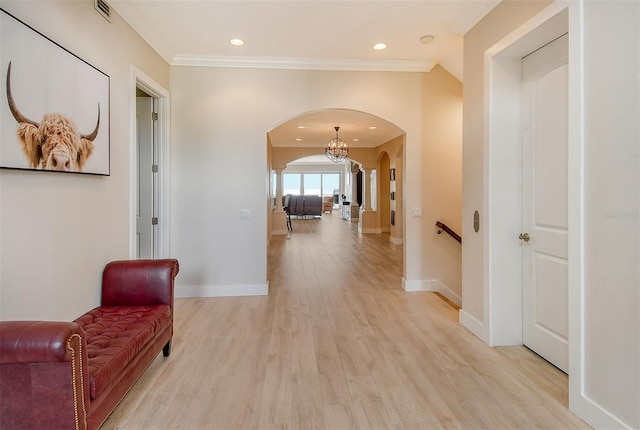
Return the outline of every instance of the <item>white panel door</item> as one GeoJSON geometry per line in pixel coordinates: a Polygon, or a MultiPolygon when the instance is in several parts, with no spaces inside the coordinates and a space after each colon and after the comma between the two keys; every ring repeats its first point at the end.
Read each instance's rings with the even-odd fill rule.
{"type": "Polygon", "coordinates": [[[153,121],[152,117],[153,107],[153,99],[149,97],[137,97],[136,104],[137,143],[138,175],[138,198],[136,208],[136,224],[137,258],[153,258],[154,228],[151,221],[154,214],[154,193],[152,165],[154,161],[153,134],[153,121]]]}
{"type": "Polygon", "coordinates": [[[568,194],[568,36],[566,35],[523,58],[523,214],[521,239],[523,262],[523,343],[566,373],[568,368],[568,194]]]}

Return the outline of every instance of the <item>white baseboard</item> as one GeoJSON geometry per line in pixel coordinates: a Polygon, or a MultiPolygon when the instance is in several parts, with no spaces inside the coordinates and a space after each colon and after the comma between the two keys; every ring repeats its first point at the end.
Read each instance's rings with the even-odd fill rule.
{"type": "Polygon", "coordinates": [[[570,397],[570,410],[576,414],[580,418],[595,429],[626,429],[630,430],[634,428],[623,422],[608,411],[602,406],[585,395],[583,394],[579,394],[578,399],[570,397]]]}
{"type": "Polygon", "coordinates": [[[487,344],[488,344],[488,340],[484,324],[472,316],[462,309],[459,312],[459,323],[477,337],[487,344]]]}
{"type": "Polygon", "coordinates": [[[408,292],[429,291],[434,291],[431,280],[407,280],[404,278],[402,278],[403,289],[408,292]]]}
{"type": "Polygon", "coordinates": [[[390,236],[389,240],[392,244],[397,245],[403,245],[403,240],[400,236],[400,238],[395,238],[397,237],[390,236]]]}
{"type": "Polygon", "coordinates": [[[436,279],[430,280],[407,280],[403,278],[402,281],[404,290],[408,292],[416,292],[420,291],[435,292],[439,293],[460,307],[462,306],[462,298],[436,279]]]}
{"type": "Polygon", "coordinates": [[[462,298],[446,286],[439,281],[434,279],[432,282],[432,286],[433,290],[438,292],[457,305],[457,306],[462,307],[462,298]]]}
{"type": "Polygon", "coordinates": [[[222,285],[200,286],[175,286],[174,293],[175,298],[209,297],[223,297],[246,296],[263,296],[268,295],[268,283],[264,284],[244,285],[222,285]]]}

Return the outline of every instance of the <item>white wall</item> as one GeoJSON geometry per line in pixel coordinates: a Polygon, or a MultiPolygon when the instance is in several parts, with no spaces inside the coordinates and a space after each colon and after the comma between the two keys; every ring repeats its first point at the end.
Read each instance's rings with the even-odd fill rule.
{"type": "Polygon", "coordinates": [[[640,3],[631,1],[587,1],[584,6],[585,54],[584,71],[585,75],[584,114],[585,181],[584,292],[584,396],[630,428],[640,428],[640,163],[640,3]]]}
{"type": "MultiPolygon", "coordinates": [[[[130,98],[133,90],[130,86],[132,63],[168,89],[170,67],[114,13],[110,24],[95,11],[92,0],[58,2],[44,1],[1,1],[0,5],[9,12],[110,76],[110,125],[111,177],[43,172],[0,170],[0,316],[1,320],[18,319],[44,319],[67,320],[76,318],[99,303],[102,268],[109,260],[129,258],[130,180],[130,98]]],[[[6,109],[4,78],[1,84],[2,101],[0,109],[6,109]]],[[[7,65],[2,65],[4,77],[7,65]]]]}
{"type": "MultiPolygon", "coordinates": [[[[408,207],[424,207],[422,190],[424,179],[421,163],[423,147],[422,123],[424,114],[423,95],[432,93],[442,82],[443,77],[425,81],[420,73],[310,71],[182,67],[171,67],[172,109],[172,252],[181,262],[181,275],[177,282],[178,294],[246,294],[266,283],[266,217],[263,204],[267,187],[263,173],[267,161],[266,132],[283,121],[309,111],[320,109],[342,108],[360,110],[388,120],[406,132],[405,200],[408,207]],[[242,221],[239,217],[240,209],[251,209],[251,219],[242,221]]],[[[406,247],[406,280],[419,282],[436,277],[431,262],[425,259],[426,251],[422,240],[425,218],[409,218],[407,222],[406,247]]],[[[440,134],[447,134],[447,124],[436,124],[440,134]]]]}
{"type": "MultiPolygon", "coordinates": [[[[583,220],[585,227],[570,231],[570,243],[580,242],[582,256],[571,257],[583,262],[583,271],[571,282],[576,288],[571,294],[570,321],[573,326],[570,341],[570,358],[574,364],[570,371],[570,407],[577,415],[596,428],[640,428],[640,319],[639,272],[640,212],[639,208],[640,158],[638,121],[640,117],[639,95],[640,7],[637,2],[617,1],[581,1],[585,15],[572,14],[570,28],[584,30],[581,52],[572,54],[571,71],[584,70],[582,146],[585,161],[572,159],[569,165],[583,169],[582,193],[576,198],[584,204],[578,218],[583,220]]],[[[483,283],[484,250],[488,248],[482,233],[486,227],[485,208],[482,201],[485,172],[483,138],[485,131],[483,56],[485,50],[509,34],[517,27],[545,7],[547,2],[505,1],[465,36],[463,219],[463,292],[464,304],[461,322],[480,335],[486,322],[483,283]],[[481,232],[474,235],[472,216],[476,208],[481,213],[481,232]]]]}
{"type": "MultiPolygon", "coordinates": [[[[264,285],[266,281],[266,216],[263,204],[266,186],[263,172],[266,165],[266,132],[284,120],[315,109],[344,108],[361,110],[381,117],[395,124],[407,132],[414,177],[408,179],[410,184],[420,184],[418,163],[420,151],[421,78],[419,73],[371,73],[182,67],[172,67],[171,72],[172,106],[172,190],[173,212],[172,251],[181,261],[182,273],[177,288],[198,287],[204,291],[221,287],[226,291],[235,288],[239,293],[246,290],[246,286],[264,285]],[[240,209],[251,209],[251,219],[242,221],[239,217],[240,209]]],[[[416,279],[421,276],[420,243],[411,238],[407,246],[413,250],[407,276],[416,279]]],[[[407,185],[408,199],[418,203],[420,197],[416,186],[407,185]]],[[[418,232],[421,227],[419,218],[410,227],[418,232]]]]}

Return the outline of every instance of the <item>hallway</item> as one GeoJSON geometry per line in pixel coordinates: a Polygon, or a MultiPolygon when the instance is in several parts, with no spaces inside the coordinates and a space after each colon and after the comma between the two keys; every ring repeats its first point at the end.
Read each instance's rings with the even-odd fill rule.
{"type": "Polygon", "coordinates": [[[293,234],[273,237],[269,247],[269,296],[176,299],[175,332],[171,358],[158,357],[102,428],[151,429],[175,428],[194,429],[355,429],[424,429],[453,428],[474,429],[589,428],[567,409],[567,376],[523,347],[489,348],[457,323],[457,311],[433,293],[402,291],[402,248],[388,243],[388,235],[358,235],[355,224],[341,220],[336,212],[321,219],[293,220],[293,234]]]}

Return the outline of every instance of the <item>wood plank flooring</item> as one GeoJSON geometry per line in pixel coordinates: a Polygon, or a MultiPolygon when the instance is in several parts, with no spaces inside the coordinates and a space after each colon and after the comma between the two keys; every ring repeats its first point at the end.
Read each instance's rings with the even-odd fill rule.
{"type": "Polygon", "coordinates": [[[489,348],[458,324],[457,311],[434,293],[402,291],[402,248],[388,243],[388,235],[358,235],[354,224],[339,219],[338,211],[318,219],[293,220],[293,234],[272,238],[268,253],[269,296],[176,299],[175,332],[171,356],[166,360],[160,354],[104,425],[103,429],[531,429],[581,429],[589,427],[567,410],[567,376],[523,347],[489,348]]]}

